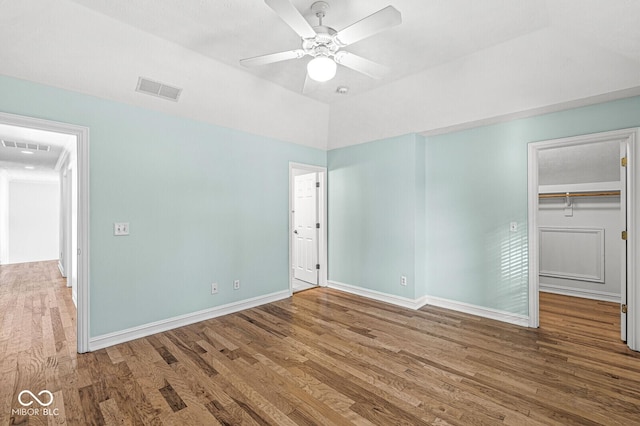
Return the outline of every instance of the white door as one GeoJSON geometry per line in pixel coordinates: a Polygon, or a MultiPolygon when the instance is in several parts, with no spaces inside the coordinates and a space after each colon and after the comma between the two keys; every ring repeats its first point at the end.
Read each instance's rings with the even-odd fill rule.
{"type": "MultiPolygon", "coordinates": [[[[627,306],[627,241],[621,238],[621,297],[621,316],[620,320],[621,330],[621,340],[627,342],[627,316],[626,312],[627,306]]],[[[620,150],[621,163],[620,172],[620,200],[621,224],[620,229],[626,232],[627,228],[627,213],[626,198],[627,176],[627,169],[626,165],[627,151],[626,142],[622,140],[620,150]]]]}
{"type": "Polygon", "coordinates": [[[318,222],[317,193],[317,173],[310,173],[294,177],[294,206],[293,210],[294,222],[294,254],[293,258],[294,268],[294,277],[299,280],[318,285],[318,230],[317,226],[318,222]]]}

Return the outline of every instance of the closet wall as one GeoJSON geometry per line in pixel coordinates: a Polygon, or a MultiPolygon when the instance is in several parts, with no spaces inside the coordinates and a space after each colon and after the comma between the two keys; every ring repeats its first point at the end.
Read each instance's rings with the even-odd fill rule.
{"type": "Polygon", "coordinates": [[[620,233],[623,225],[619,192],[621,188],[620,171],[620,141],[612,141],[564,147],[542,151],[539,158],[539,172],[540,196],[538,213],[540,246],[540,290],[582,297],[619,302],[622,276],[621,241],[620,233]],[[570,196],[560,196],[569,192],[570,196]]]}

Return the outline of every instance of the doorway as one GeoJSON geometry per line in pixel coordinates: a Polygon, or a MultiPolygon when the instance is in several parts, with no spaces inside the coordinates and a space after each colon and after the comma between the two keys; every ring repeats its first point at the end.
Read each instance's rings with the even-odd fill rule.
{"type": "Polygon", "coordinates": [[[539,291],[543,291],[604,300],[616,300],[620,305],[620,337],[632,350],[638,350],[635,324],[635,281],[634,242],[627,237],[634,228],[635,197],[633,177],[635,176],[634,155],[636,128],[533,143],[529,144],[529,308],[531,327],[539,327],[539,291]],[[605,157],[611,157],[611,162],[603,163],[605,157]]]}
{"type": "Polygon", "coordinates": [[[326,168],[298,163],[290,163],[289,168],[289,232],[290,260],[289,264],[290,286],[290,294],[318,286],[326,286],[327,278],[327,247],[326,168]]]}
{"type": "Polygon", "coordinates": [[[71,241],[61,246],[60,258],[61,262],[58,267],[64,275],[71,276],[76,283],[75,300],[77,308],[77,350],[80,354],[89,350],[89,301],[88,297],[89,259],[89,129],[85,127],[4,113],[0,113],[0,125],[19,128],[26,132],[46,132],[72,138],[74,144],[75,158],[70,157],[60,158],[61,166],[67,167],[67,172],[74,170],[74,175],[77,179],[76,191],[67,190],[71,196],[67,196],[68,205],[71,204],[77,214],[73,215],[68,211],[68,218],[61,218],[62,221],[74,223],[71,217],[75,217],[75,222],[70,230],[68,226],[60,232],[66,234],[63,239],[72,235],[71,241]]]}

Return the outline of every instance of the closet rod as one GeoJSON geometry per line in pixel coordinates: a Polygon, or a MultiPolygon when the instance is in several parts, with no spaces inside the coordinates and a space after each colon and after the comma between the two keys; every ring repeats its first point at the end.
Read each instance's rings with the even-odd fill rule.
{"type": "Polygon", "coordinates": [[[578,192],[556,193],[545,193],[539,194],[539,198],[555,198],[578,197],[583,197],[590,196],[588,197],[607,196],[620,196],[620,191],[593,191],[591,192],[578,192]]]}

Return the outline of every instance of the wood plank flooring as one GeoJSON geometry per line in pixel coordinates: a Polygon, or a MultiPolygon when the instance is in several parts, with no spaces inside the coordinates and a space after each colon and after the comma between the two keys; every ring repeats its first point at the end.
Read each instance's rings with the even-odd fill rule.
{"type": "MultiPolygon", "coordinates": [[[[541,293],[541,328],[533,330],[432,307],[412,311],[328,289],[318,288],[298,293],[292,298],[86,354],[75,354],[75,309],[54,262],[0,266],[0,425],[12,424],[127,425],[397,425],[521,425],[556,424],[561,425],[640,424],[640,355],[628,350],[618,337],[618,307],[613,304],[541,293]],[[48,414],[11,412],[21,408],[17,395],[26,388],[35,394],[48,389],[54,396],[48,414]]],[[[33,400],[28,394],[22,401],[33,400]]]]}

